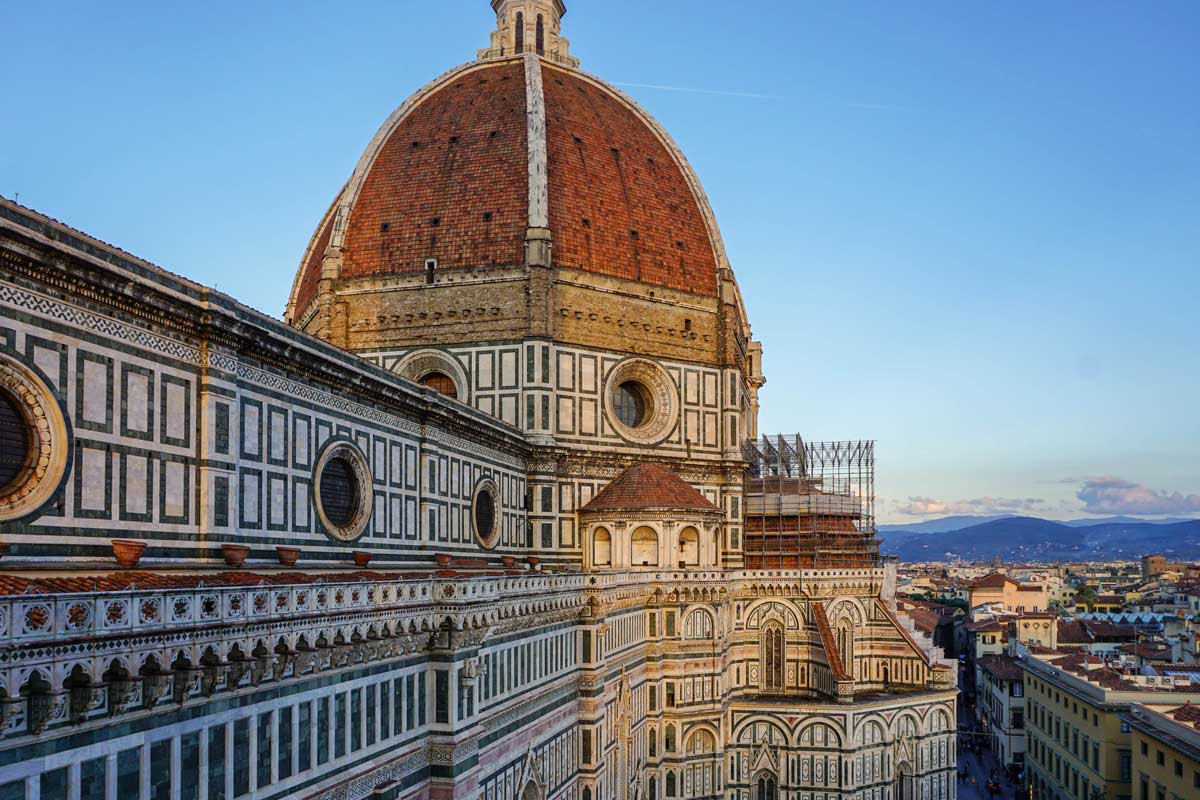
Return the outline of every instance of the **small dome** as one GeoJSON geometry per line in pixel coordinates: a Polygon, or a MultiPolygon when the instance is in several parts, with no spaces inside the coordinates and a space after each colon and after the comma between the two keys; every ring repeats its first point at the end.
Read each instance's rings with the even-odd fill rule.
{"type": "Polygon", "coordinates": [[[574,69],[572,63],[526,54],[491,57],[457,68],[425,86],[389,117],[372,141],[347,184],[324,217],[303,258],[288,305],[287,321],[302,324],[315,300],[322,277],[344,280],[421,273],[435,259],[437,269],[523,265],[528,230],[549,230],[554,266],[710,296],[718,294],[718,269],[727,264],[713,215],[696,177],[674,143],[645,111],[610,85],[574,69]]]}

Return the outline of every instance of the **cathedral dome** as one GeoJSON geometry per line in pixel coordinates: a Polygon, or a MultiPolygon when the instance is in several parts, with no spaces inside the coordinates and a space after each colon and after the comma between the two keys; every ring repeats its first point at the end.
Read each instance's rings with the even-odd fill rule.
{"type": "Polygon", "coordinates": [[[719,270],[727,265],[720,236],[704,192],[681,152],[651,116],[612,86],[578,70],[557,33],[560,2],[525,0],[526,14],[505,7],[509,0],[496,0],[501,23],[490,48],[481,52],[479,60],[449,71],[417,92],[385,121],[311,239],[297,274],[287,308],[287,321],[302,326],[314,310],[323,277],[338,282],[417,275],[430,271],[516,266],[537,261],[527,249],[532,241],[549,242],[547,265],[712,297],[719,295],[719,270]],[[525,39],[505,29],[519,19],[531,20],[537,11],[537,22],[525,39]]]}

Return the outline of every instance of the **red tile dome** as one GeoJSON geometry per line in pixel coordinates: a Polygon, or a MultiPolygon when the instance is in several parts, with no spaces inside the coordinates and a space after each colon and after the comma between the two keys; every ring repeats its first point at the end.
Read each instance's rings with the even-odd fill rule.
{"type": "Polygon", "coordinates": [[[319,225],[302,260],[288,304],[287,321],[300,325],[317,296],[321,275],[340,280],[421,273],[432,258],[439,270],[523,264],[527,229],[548,229],[553,240],[552,265],[710,296],[718,294],[718,269],[726,265],[721,239],[704,193],[679,149],[646,112],[610,85],[568,66],[532,55],[486,59],[457,68],[424,87],[391,115],[373,139],[348,182],[319,225]]]}

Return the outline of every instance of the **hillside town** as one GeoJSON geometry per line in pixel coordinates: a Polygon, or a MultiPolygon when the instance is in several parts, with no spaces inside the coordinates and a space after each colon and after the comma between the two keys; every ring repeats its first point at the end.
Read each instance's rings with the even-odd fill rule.
{"type": "Polygon", "coordinates": [[[1147,800],[1178,800],[1200,797],[1200,657],[1197,652],[1197,620],[1200,616],[1200,564],[1172,562],[1162,555],[1148,554],[1136,562],[1053,564],[1004,564],[928,563],[900,564],[897,591],[899,610],[959,664],[960,710],[959,797],[1100,798],[1147,800]]]}

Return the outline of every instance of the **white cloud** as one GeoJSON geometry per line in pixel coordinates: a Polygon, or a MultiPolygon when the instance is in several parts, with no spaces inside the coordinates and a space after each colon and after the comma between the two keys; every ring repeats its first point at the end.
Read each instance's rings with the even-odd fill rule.
{"type": "Polygon", "coordinates": [[[1181,514],[1200,513],[1200,494],[1186,494],[1157,490],[1114,476],[1097,476],[1084,478],[1082,487],[1076,492],[1076,497],[1083,503],[1085,512],[1095,514],[1146,515],[1181,514]]]}
{"type": "Polygon", "coordinates": [[[977,515],[982,516],[1028,512],[1041,510],[1045,501],[1039,498],[1015,498],[985,497],[956,501],[944,501],[926,497],[913,496],[904,501],[895,501],[893,505],[896,513],[912,516],[977,515]]]}

